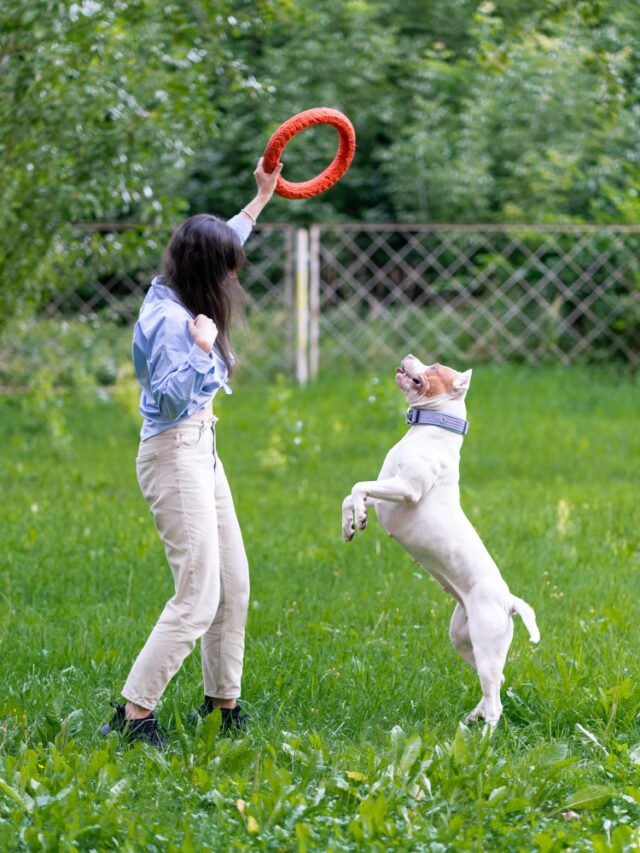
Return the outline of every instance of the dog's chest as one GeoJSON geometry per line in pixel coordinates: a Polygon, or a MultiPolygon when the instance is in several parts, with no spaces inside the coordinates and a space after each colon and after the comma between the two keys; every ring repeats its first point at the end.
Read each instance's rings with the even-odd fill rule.
{"type": "Polygon", "coordinates": [[[459,451],[438,436],[432,441],[418,433],[419,441],[409,435],[391,449],[384,461],[378,479],[383,480],[393,478],[410,479],[419,484],[423,494],[416,503],[403,503],[377,499],[374,504],[378,520],[388,532],[410,551],[415,544],[428,544],[432,539],[450,535],[452,522],[457,521],[460,514],[459,471],[459,451]]]}
{"type": "Polygon", "coordinates": [[[395,477],[420,477],[427,481],[423,484],[431,489],[445,486],[450,483],[458,484],[459,474],[459,451],[451,442],[447,442],[448,435],[431,432],[430,436],[421,432],[409,433],[388,451],[378,476],[379,480],[395,477]]]}

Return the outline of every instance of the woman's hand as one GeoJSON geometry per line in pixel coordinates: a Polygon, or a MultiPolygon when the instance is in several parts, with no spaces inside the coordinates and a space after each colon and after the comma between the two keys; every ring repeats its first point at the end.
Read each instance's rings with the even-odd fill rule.
{"type": "Polygon", "coordinates": [[[218,333],[216,325],[210,318],[203,314],[199,314],[193,319],[188,319],[188,328],[197,346],[201,349],[208,355],[212,349],[218,333]]]}
{"type": "Polygon", "coordinates": [[[282,169],[282,163],[278,164],[272,173],[265,172],[263,166],[263,158],[261,157],[253,174],[255,178],[258,190],[257,194],[254,199],[245,206],[241,211],[254,225],[262,210],[274,193],[278,178],[282,169]]]}
{"type": "Polygon", "coordinates": [[[264,157],[261,157],[253,174],[258,188],[258,198],[264,201],[265,205],[269,201],[274,192],[278,178],[283,167],[283,163],[278,163],[276,167],[272,173],[265,172],[263,166],[264,157]]]}

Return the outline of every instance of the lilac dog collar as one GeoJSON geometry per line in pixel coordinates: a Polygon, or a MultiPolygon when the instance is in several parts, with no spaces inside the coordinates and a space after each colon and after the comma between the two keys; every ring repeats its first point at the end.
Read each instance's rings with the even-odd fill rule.
{"type": "Polygon", "coordinates": [[[455,432],[463,436],[467,434],[469,425],[467,420],[439,412],[430,411],[418,408],[410,407],[407,412],[405,422],[410,425],[432,425],[455,432]]]}

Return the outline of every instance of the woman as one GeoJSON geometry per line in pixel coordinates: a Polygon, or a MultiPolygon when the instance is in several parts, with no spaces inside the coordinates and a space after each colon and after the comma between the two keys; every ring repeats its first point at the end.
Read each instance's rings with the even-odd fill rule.
{"type": "Polygon", "coordinates": [[[200,637],[205,699],[199,710],[191,715],[194,720],[220,707],[223,730],[242,729],[246,721],[238,701],[243,661],[244,635],[249,593],[248,564],[224,469],[216,451],[212,400],[219,389],[231,394],[227,381],[234,359],[229,337],[231,313],[243,294],[236,275],[244,259],[243,246],[260,212],[273,194],[281,166],[269,175],[263,169],[261,159],[254,173],[257,185],[257,196],[228,222],[206,214],[193,216],[177,228],[164,253],[161,275],[154,279],[141,308],[133,337],[133,362],[142,388],[140,410],[144,420],[136,466],[140,488],[150,507],[174,577],[175,589],[133,666],[122,691],[126,704],[113,703],[116,711],[111,721],[100,729],[105,737],[112,731],[125,732],[130,740],[144,740],[159,748],[167,747],[152,709],[200,637]]]}

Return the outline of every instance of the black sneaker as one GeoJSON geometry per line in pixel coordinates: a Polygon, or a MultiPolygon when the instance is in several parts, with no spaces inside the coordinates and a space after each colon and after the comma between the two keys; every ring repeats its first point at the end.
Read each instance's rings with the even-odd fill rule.
{"type": "MultiPolygon", "coordinates": [[[[232,731],[238,732],[242,732],[246,730],[247,722],[248,717],[238,702],[233,709],[224,708],[220,708],[221,714],[221,733],[228,733],[232,731]]],[[[200,717],[203,719],[215,709],[210,697],[205,696],[204,701],[197,710],[192,711],[189,717],[190,722],[195,725],[200,717]]]]}
{"type": "Polygon", "coordinates": [[[120,733],[130,741],[144,741],[161,750],[167,750],[169,745],[159,729],[158,721],[153,712],[147,717],[135,720],[127,720],[125,716],[125,706],[112,701],[111,705],[115,708],[115,713],[111,721],[100,728],[100,733],[105,737],[114,731],[120,733]]]}
{"type": "Polygon", "coordinates": [[[111,707],[115,708],[115,713],[110,722],[100,728],[100,734],[106,738],[112,731],[116,731],[122,733],[126,725],[125,710],[125,705],[120,705],[116,702],[110,702],[111,707]]]}

